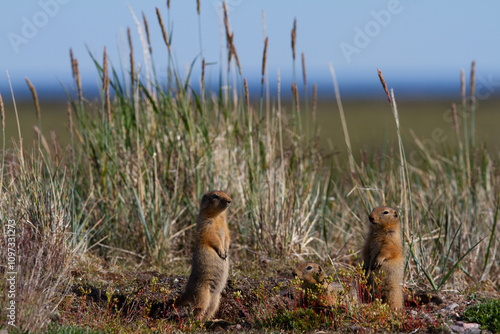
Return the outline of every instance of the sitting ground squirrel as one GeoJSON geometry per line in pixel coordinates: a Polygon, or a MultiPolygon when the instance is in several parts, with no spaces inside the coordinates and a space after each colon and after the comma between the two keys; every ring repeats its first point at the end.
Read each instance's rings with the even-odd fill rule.
{"type": "Polygon", "coordinates": [[[392,307],[396,309],[402,309],[404,300],[402,289],[403,278],[404,274],[404,261],[399,216],[397,211],[389,207],[375,207],[369,216],[370,225],[369,232],[362,251],[364,263],[363,267],[368,281],[366,287],[371,287],[371,291],[364,294],[365,301],[369,301],[376,297],[379,292],[383,302],[387,303],[392,307]],[[381,280],[380,286],[374,283],[374,275],[378,275],[381,280]]]}
{"type": "Polygon", "coordinates": [[[181,297],[175,302],[174,306],[179,306],[190,304],[194,307],[195,316],[200,319],[209,320],[214,316],[218,309],[220,301],[221,293],[225,286],[228,278],[229,266],[228,252],[230,243],[230,236],[227,221],[226,210],[231,203],[231,199],[224,191],[212,191],[203,195],[201,202],[199,214],[197,218],[196,235],[192,263],[192,268],[187,285],[181,297]]]}
{"type": "Polygon", "coordinates": [[[329,283],[324,280],[327,276],[325,272],[322,267],[318,264],[313,262],[300,262],[292,272],[294,278],[298,278],[303,281],[302,288],[307,291],[309,289],[314,292],[324,293],[322,299],[327,306],[332,306],[335,301],[337,291],[342,291],[343,289],[341,284],[333,282],[329,283]],[[319,288],[318,284],[323,286],[324,290],[322,291],[318,291],[319,288]]]}

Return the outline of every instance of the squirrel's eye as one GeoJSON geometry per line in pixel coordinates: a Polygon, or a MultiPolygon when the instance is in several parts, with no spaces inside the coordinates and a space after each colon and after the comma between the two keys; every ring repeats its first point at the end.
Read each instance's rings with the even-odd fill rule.
{"type": "Polygon", "coordinates": [[[388,211],[384,211],[383,214],[388,214],[389,212],[388,211]]]}
{"type": "Polygon", "coordinates": [[[213,199],[217,199],[220,197],[218,195],[214,194],[212,194],[211,197],[213,199]]]}
{"type": "Polygon", "coordinates": [[[305,269],[310,270],[314,269],[311,267],[313,266],[309,266],[305,269]]]}

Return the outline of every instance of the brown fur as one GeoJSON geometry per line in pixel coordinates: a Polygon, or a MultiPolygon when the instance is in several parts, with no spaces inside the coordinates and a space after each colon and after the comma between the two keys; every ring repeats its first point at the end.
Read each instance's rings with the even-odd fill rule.
{"type": "Polygon", "coordinates": [[[323,293],[322,299],[326,305],[331,306],[335,302],[337,290],[338,291],[344,290],[343,289],[340,283],[329,283],[325,281],[327,275],[323,269],[319,264],[312,262],[300,262],[293,271],[292,274],[294,278],[298,278],[303,281],[302,288],[305,289],[309,289],[313,291],[323,293]],[[322,285],[322,288],[317,285],[322,285]]]}
{"type": "Polygon", "coordinates": [[[230,236],[227,222],[226,209],[231,203],[231,199],[225,192],[219,191],[213,191],[203,195],[201,202],[199,214],[197,218],[196,237],[192,261],[192,268],[190,276],[184,292],[175,305],[179,306],[190,304],[194,307],[195,316],[200,319],[209,320],[214,316],[219,307],[221,293],[225,286],[228,278],[229,266],[228,254],[230,242],[230,236]]]}
{"type": "Polygon", "coordinates": [[[395,309],[402,309],[404,301],[402,287],[404,272],[404,261],[399,216],[397,211],[389,207],[375,207],[369,216],[370,224],[369,232],[362,251],[364,262],[364,269],[368,279],[368,283],[367,287],[371,287],[371,295],[367,293],[364,296],[367,301],[371,300],[375,297],[381,297],[382,301],[388,304],[395,309]],[[374,279],[374,274],[382,279],[380,285],[375,284],[374,279]]]}
{"type": "Polygon", "coordinates": [[[319,264],[312,262],[300,262],[293,271],[292,274],[294,278],[297,277],[301,279],[305,283],[312,284],[314,285],[319,283],[323,283],[326,276],[326,274],[323,269],[319,264]]]}

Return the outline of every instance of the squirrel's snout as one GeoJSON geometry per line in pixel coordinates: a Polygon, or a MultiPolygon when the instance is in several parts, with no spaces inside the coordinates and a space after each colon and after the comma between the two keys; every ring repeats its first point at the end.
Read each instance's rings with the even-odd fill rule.
{"type": "Polygon", "coordinates": [[[369,217],[369,221],[372,223],[375,223],[375,218],[374,217],[370,215],[369,217]]]}

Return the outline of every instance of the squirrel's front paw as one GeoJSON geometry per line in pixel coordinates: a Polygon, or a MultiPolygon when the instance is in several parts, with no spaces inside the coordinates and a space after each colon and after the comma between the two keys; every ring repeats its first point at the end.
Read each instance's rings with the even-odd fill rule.
{"type": "Polygon", "coordinates": [[[374,267],[374,268],[378,268],[382,266],[383,262],[387,261],[386,260],[386,258],[378,258],[375,260],[374,267]]]}
{"type": "Polygon", "coordinates": [[[225,251],[223,252],[218,252],[219,257],[224,260],[226,260],[226,259],[228,255],[229,254],[225,251]]]}

